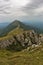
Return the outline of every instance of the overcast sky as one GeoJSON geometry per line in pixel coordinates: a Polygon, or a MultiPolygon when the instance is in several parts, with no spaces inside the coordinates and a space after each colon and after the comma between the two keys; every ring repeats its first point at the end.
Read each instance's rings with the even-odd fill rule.
{"type": "Polygon", "coordinates": [[[0,0],[0,23],[3,22],[10,22],[17,19],[18,20],[19,20],[26,21],[24,20],[28,21],[26,20],[31,21],[43,21],[43,0],[0,0]]]}

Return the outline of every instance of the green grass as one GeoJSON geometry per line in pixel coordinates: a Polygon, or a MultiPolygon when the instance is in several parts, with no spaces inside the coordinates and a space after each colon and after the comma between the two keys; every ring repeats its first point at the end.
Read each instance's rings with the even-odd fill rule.
{"type": "Polygon", "coordinates": [[[6,36],[0,37],[0,41],[5,40],[11,39],[12,37],[12,36],[23,33],[24,32],[23,29],[19,28],[17,28],[9,32],[6,36]]]}
{"type": "Polygon", "coordinates": [[[32,52],[33,49],[29,51],[23,51],[17,52],[5,50],[0,50],[0,65],[43,65],[43,47],[40,47],[38,48],[33,51],[32,52]]]}
{"type": "Polygon", "coordinates": [[[8,35],[14,35],[19,34],[23,32],[23,29],[21,28],[17,28],[8,33],[8,35]]]}

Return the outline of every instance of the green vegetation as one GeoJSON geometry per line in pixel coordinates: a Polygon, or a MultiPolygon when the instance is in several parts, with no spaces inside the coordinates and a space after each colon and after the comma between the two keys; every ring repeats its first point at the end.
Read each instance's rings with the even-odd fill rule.
{"type": "MultiPolygon", "coordinates": [[[[1,37],[5,36],[13,30],[17,29],[15,28],[20,28],[24,30],[29,30],[34,29],[35,30],[37,29],[31,26],[26,25],[23,23],[17,20],[14,21],[1,31],[0,37],[1,37]]],[[[19,31],[19,30],[18,29],[18,31],[19,31]]]]}
{"type": "Polygon", "coordinates": [[[23,29],[21,28],[17,28],[8,33],[8,35],[14,35],[19,34],[23,32],[23,29]]]}
{"type": "Polygon", "coordinates": [[[15,35],[19,34],[23,32],[23,29],[21,28],[17,28],[13,30],[6,35],[7,36],[0,37],[0,40],[6,40],[12,38],[13,35],[15,35]]]}
{"type": "MultiPolygon", "coordinates": [[[[16,39],[17,46],[16,44],[15,46],[15,40],[13,41],[12,39],[10,43],[12,42],[12,45],[6,46],[8,47],[4,49],[0,49],[0,65],[43,65],[43,45],[40,45],[40,46],[36,48],[32,48],[31,45],[29,49],[27,48],[24,49],[18,42],[16,39]],[[22,51],[20,50],[23,49],[22,51]],[[7,49],[7,50],[6,51],[6,49],[7,49]],[[15,51],[16,50],[18,51],[15,51]]],[[[31,30],[31,27],[29,27],[26,25],[25,25],[18,21],[16,21],[12,23],[2,31],[1,36],[3,37],[0,37],[0,41],[7,40],[10,41],[8,40],[14,37],[14,35],[20,34],[26,31],[23,30],[27,30],[26,33],[28,30],[29,28],[30,30],[28,31],[32,31],[31,30]]],[[[36,34],[35,36],[37,36],[36,34]]],[[[21,41],[22,41],[22,40],[21,39],[21,41]]],[[[6,42],[7,42],[8,41],[6,41],[6,42]]],[[[1,41],[1,43],[2,43],[2,42],[1,41]]]]}
{"type": "MultiPolygon", "coordinates": [[[[20,28],[23,28],[23,29],[26,28],[26,25],[21,23],[21,22],[16,20],[10,24],[7,27],[3,29],[0,36],[3,37],[3,36],[6,36],[8,33],[10,33],[10,32],[12,33],[11,31],[15,32],[14,30],[17,28],[21,29],[20,28]],[[25,27],[24,27],[25,26],[25,27]],[[23,27],[24,27],[24,28],[23,27]]],[[[20,32],[20,31],[18,30],[20,32]]]]}
{"type": "Polygon", "coordinates": [[[23,51],[17,52],[5,50],[0,50],[0,65],[43,65],[43,47],[39,47],[41,48],[38,48],[33,51],[30,49],[30,51],[23,51]]]}

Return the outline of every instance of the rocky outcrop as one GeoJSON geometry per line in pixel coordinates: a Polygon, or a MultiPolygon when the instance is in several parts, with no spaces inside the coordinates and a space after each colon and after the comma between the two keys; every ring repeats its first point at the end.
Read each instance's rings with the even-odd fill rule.
{"type": "Polygon", "coordinates": [[[20,50],[30,47],[30,46],[35,47],[35,44],[37,46],[41,44],[43,41],[43,37],[40,35],[34,32],[36,31],[32,30],[30,31],[24,31],[23,33],[16,35],[14,35],[11,39],[2,41],[0,41],[0,48],[4,48],[16,50],[20,50]]]}
{"type": "Polygon", "coordinates": [[[39,35],[32,30],[33,31],[27,31],[23,33],[16,36],[16,40],[21,43],[22,46],[29,46],[33,44],[37,44],[35,45],[40,44],[41,44],[41,39],[39,35]]]}

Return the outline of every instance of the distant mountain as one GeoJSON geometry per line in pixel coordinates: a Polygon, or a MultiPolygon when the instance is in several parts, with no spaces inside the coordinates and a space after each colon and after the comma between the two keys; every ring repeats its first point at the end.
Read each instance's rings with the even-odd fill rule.
{"type": "Polygon", "coordinates": [[[4,28],[1,34],[1,36],[7,35],[7,34],[16,28],[22,28],[24,30],[32,30],[32,29],[36,30],[37,29],[33,27],[25,24],[17,20],[14,21],[7,26],[8,27],[4,28]]]}
{"type": "Polygon", "coordinates": [[[9,22],[5,23],[4,21],[4,23],[0,23],[0,29],[2,29],[9,25],[9,22]]]}
{"type": "Polygon", "coordinates": [[[32,22],[26,21],[28,22],[23,22],[27,25],[29,25],[34,27],[38,29],[38,33],[43,33],[43,22],[39,21],[30,21],[32,22]]]}
{"type": "Polygon", "coordinates": [[[30,26],[28,26],[21,22],[21,21],[16,20],[14,21],[5,28],[9,29],[5,31],[10,31],[18,27],[20,28],[24,28],[22,29],[26,30],[33,28],[30,26]]]}

